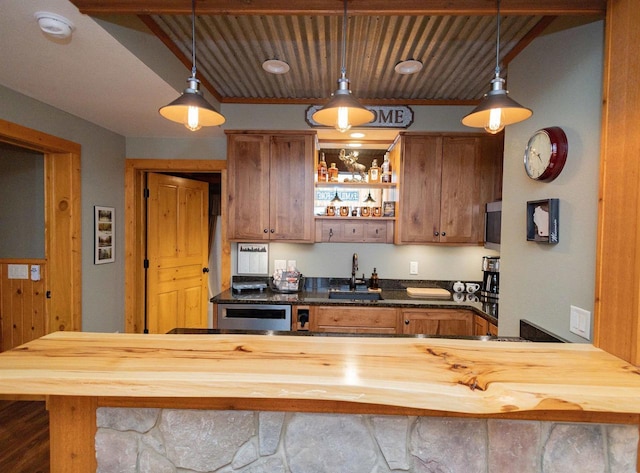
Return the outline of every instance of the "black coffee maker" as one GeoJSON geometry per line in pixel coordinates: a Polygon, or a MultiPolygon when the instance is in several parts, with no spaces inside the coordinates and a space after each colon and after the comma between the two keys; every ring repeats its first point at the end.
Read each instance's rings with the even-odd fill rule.
{"type": "Polygon", "coordinates": [[[498,299],[499,295],[499,276],[500,256],[484,256],[482,262],[483,280],[480,292],[481,296],[488,299],[498,299]]]}

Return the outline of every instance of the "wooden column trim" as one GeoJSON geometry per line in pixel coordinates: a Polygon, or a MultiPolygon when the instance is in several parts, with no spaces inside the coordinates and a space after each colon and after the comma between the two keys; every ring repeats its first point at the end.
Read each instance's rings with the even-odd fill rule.
{"type": "Polygon", "coordinates": [[[50,461],[51,473],[84,473],[96,471],[97,465],[95,447],[95,438],[97,430],[96,414],[97,404],[97,398],[93,397],[50,396],[47,405],[49,411],[50,423],[50,461]]]}

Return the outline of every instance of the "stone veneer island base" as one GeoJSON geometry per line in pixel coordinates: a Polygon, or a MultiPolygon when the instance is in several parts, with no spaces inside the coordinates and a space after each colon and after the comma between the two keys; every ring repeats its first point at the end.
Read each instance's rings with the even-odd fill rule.
{"type": "Polygon", "coordinates": [[[470,419],[416,416],[396,416],[234,411],[116,408],[98,408],[96,446],[98,472],[145,473],[205,472],[228,473],[360,473],[406,472],[423,473],[447,472],[456,473],[489,472],[548,473],[591,472],[632,473],[636,471],[638,426],[564,423],[491,419],[470,419]]]}
{"type": "Polygon", "coordinates": [[[638,428],[640,421],[640,369],[589,345],[516,343],[423,338],[366,338],[233,335],[169,335],[105,334],[57,332],[0,354],[0,395],[46,396],[50,415],[51,473],[123,472],[318,473],[414,471],[421,472],[517,471],[554,472],[579,471],[628,472],[637,468],[638,428]]]}

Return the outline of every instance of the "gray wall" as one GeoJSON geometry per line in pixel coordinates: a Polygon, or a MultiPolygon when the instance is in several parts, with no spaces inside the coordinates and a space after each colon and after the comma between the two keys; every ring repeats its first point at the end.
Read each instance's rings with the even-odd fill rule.
{"type": "Polygon", "coordinates": [[[46,133],[78,143],[82,146],[81,176],[82,184],[82,305],[84,331],[122,331],[124,327],[124,183],[125,139],[121,136],[4,87],[0,86],[0,118],[46,133]],[[116,207],[116,262],[107,264],[93,265],[93,209],[95,205],[116,207]]]}
{"type": "Polygon", "coordinates": [[[507,128],[505,143],[501,264],[500,335],[517,335],[519,318],[525,318],[572,341],[587,341],[569,332],[570,305],[593,312],[594,302],[596,240],[603,59],[603,21],[539,38],[523,51],[509,67],[508,87],[513,98],[534,109],[533,118],[507,128]],[[527,177],[523,168],[523,152],[529,137],[535,130],[554,125],[562,127],[567,135],[569,146],[567,162],[561,175],[550,183],[534,182],[527,177]],[[525,226],[525,202],[547,198],[560,198],[560,242],[556,245],[546,245],[526,241],[525,226]]]}
{"type": "Polygon", "coordinates": [[[0,258],[44,258],[45,254],[44,195],[44,159],[42,154],[35,151],[19,148],[8,144],[0,143],[0,258]]]}

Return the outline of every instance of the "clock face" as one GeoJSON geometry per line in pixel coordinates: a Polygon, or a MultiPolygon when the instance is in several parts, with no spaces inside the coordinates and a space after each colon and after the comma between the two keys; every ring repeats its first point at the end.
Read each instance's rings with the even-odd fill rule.
{"type": "Polygon", "coordinates": [[[524,165],[526,173],[531,179],[548,182],[556,178],[562,170],[565,163],[568,148],[566,136],[561,128],[557,127],[551,127],[539,130],[532,135],[528,142],[524,156],[524,165]]]}

